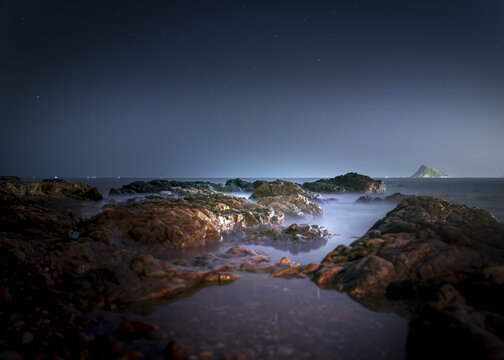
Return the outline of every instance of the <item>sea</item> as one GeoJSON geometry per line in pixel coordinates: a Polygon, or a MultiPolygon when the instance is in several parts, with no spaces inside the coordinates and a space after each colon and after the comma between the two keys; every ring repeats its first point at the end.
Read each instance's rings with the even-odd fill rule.
{"type": "MultiPolygon", "coordinates": [[[[241,277],[230,285],[206,287],[189,296],[149,309],[136,310],[126,309],[121,312],[105,315],[105,322],[97,332],[107,332],[107,321],[111,326],[123,316],[155,324],[166,333],[168,338],[188,347],[192,354],[210,354],[214,357],[233,354],[249,359],[405,359],[408,331],[408,320],[394,313],[377,312],[364,306],[350,298],[346,293],[321,289],[308,279],[282,279],[272,278],[265,274],[237,273],[241,277]]],[[[319,218],[297,222],[303,222],[325,226],[331,235],[327,242],[308,247],[298,246],[283,248],[254,245],[243,245],[249,248],[264,251],[270,254],[274,263],[284,256],[300,264],[318,263],[339,244],[348,245],[365,234],[370,227],[397,205],[384,202],[356,203],[359,194],[324,194],[325,201],[321,204],[324,214],[319,218]]],[[[388,178],[383,180],[388,188],[385,193],[371,196],[384,197],[394,193],[435,196],[458,204],[486,209],[500,221],[504,221],[504,178],[460,178],[432,179],[388,178]]],[[[82,182],[98,187],[106,196],[110,189],[139,180],[149,180],[153,178],[89,179],[65,179],[82,182]]],[[[192,256],[209,252],[224,252],[229,245],[223,244],[218,247],[187,250],[176,253],[177,257],[192,256]]],[[[147,355],[152,351],[152,356],[166,344],[166,340],[153,340],[148,343],[140,343],[136,346],[147,355]]],[[[225,178],[170,178],[170,180],[225,182],[225,178]]],[[[301,184],[318,178],[289,178],[283,179],[301,184]]],[[[234,196],[248,197],[251,193],[235,193],[234,196]]],[[[254,181],[260,178],[248,179],[243,180],[254,181]]],[[[294,221],[288,220],[286,225],[294,221]]]]}

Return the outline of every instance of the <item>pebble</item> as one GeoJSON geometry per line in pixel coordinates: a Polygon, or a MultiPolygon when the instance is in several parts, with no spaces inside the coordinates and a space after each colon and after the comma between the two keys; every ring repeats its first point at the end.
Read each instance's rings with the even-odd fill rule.
{"type": "Polygon", "coordinates": [[[28,331],[27,331],[22,334],[22,343],[24,344],[31,343],[29,342],[33,341],[34,337],[32,333],[28,331]]]}

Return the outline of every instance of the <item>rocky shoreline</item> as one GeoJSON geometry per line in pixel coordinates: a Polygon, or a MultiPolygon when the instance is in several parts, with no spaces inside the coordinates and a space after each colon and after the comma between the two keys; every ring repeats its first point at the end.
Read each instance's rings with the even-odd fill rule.
{"type": "Polygon", "coordinates": [[[159,180],[133,183],[110,191],[110,195],[152,194],[123,202],[113,201],[104,205],[102,211],[92,217],[83,217],[70,210],[73,203],[95,204],[104,199],[99,190],[88,185],[61,181],[28,182],[14,177],[0,177],[0,320],[0,359],[33,358],[105,358],[138,359],[144,356],[127,345],[135,339],[166,339],[166,348],[159,358],[185,359],[189,352],[152,325],[125,319],[109,335],[94,337],[91,330],[100,320],[88,315],[97,311],[114,312],[129,304],[151,301],[169,301],[207,286],[228,284],[239,278],[239,272],[262,273],[275,277],[295,278],[308,277],[318,286],[346,292],[366,306],[379,311],[394,311],[410,319],[408,357],[414,359],[450,354],[454,342],[464,339],[463,345],[456,347],[459,355],[469,354],[482,358],[498,358],[504,356],[504,313],[501,304],[504,299],[504,226],[486,211],[453,204],[434,198],[395,194],[385,198],[361,197],[358,202],[388,201],[400,204],[350,246],[339,246],[319,264],[297,264],[286,258],[274,264],[266,252],[244,248],[245,244],[259,244],[276,248],[310,249],[325,243],[330,235],[323,226],[304,224],[283,225],[284,219],[311,220],[322,214],[320,193],[378,193],[386,191],[384,183],[359,174],[350,173],[342,176],[301,185],[285,181],[258,181],[251,183],[236,178],[221,184],[159,180]],[[224,250],[200,256],[169,259],[159,255],[178,249],[207,246],[221,243],[224,250]],[[225,192],[251,192],[250,200],[226,195],[225,192]],[[436,345],[440,350],[425,345],[425,341],[436,345]]]}

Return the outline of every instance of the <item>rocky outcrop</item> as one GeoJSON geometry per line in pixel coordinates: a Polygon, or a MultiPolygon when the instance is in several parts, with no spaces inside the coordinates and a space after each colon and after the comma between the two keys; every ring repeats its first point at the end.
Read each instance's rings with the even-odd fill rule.
{"type": "Polygon", "coordinates": [[[355,173],[347,173],[347,174],[328,179],[320,179],[314,182],[306,182],[303,184],[303,188],[314,192],[323,193],[342,193],[346,192],[355,193],[380,193],[385,192],[386,188],[384,182],[381,180],[374,180],[367,176],[355,173]]]}
{"type": "Polygon", "coordinates": [[[262,199],[268,197],[284,196],[289,195],[294,195],[299,194],[311,200],[315,200],[320,199],[320,195],[315,194],[309,191],[304,190],[301,186],[292,182],[277,180],[272,182],[265,182],[260,185],[252,194],[249,198],[256,200],[262,199]]]}
{"type": "Polygon", "coordinates": [[[143,194],[153,193],[157,194],[161,192],[168,191],[174,192],[180,195],[185,195],[184,190],[194,192],[197,190],[204,193],[205,191],[234,192],[252,192],[264,183],[267,182],[258,180],[252,183],[239,178],[227,180],[225,184],[200,181],[182,181],[158,179],[147,181],[136,181],[129,184],[125,185],[118,189],[114,188],[110,190],[109,195],[120,195],[143,194]]]}
{"type": "MultiPolygon", "coordinates": [[[[412,320],[409,349],[414,358],[436,357],[440,350],[445,356],[456,340],[465,339],[462,345],[457,345],[462,354],[481,355],[485,358],[496,358],[504,354],[504,332],[498,322],[504,313],[501,305],[504,300],[504,280],[504,224],[500,223],[487,211],[454,204],[432,197],[412,197],[406,199],[379,221],[361,238],[348,247],[341,245],[327,255],[319,269],[312,273],[313,279],[323,287],[333,286],[366,303],[371,297],[382,296],[392,303],[401,302],[412,320]],[[435,349],[425,344],[434,343],[442,347],[435,349]],[[437,337],[441,336],[450,341],[440,343],[437,337]]],[[[389,310],[394,310],[396,305],[391,305],[389,310]]]]}
{"type": "Polygon", "coordinates": [[[258,201],[257,204],[262,205],[274,210],[274,211],[283,213],[288,218],[311,218],[322,215],[323,212],[321,206],[311,201],[306,197],[300,194],[294,194],[292,195],[282,195],[270,197],[265,197],[258,201]]]}
{"type": "MultiPolygon", "coordinates": [[[[3,322],[0,328],[0,354],[25,358],[72,358],[86,354],[100,358],[130,358],[125,342],[155,333],[155,327],[125,319],[111,335],[95,338],[88,335],[88,329],[98,324],[95,319],[85,315],[97,310],[115,310],[120,306],[145,300],[168,301],[178,296],[184,296],[209,285],[224,285],[238,278],[234,271],[264,272],[272,274],[283,270],[290,265],[270,263],[268,254],[235,247],[221,254],[213,255],[213,260],[195,262],[185,265],[159,257],[159,243],[170,246],[187,246],[211,239],[218,240],[220,235],[229,230],[253,231],[258,225],[279,226],[282,214],[276,215],[269,209],[256,204],[248,204],[246,200],[215,193],[211,195],[194,195],[181,199],[152,200],[140,203],[111,205],[104,213],[83,221],[67,211],[47,208],[39,204],[2,203],[0,210],[0,305],[3,322]]],[[[287,272],[283,276],[294,276],[287,272]]],[[[143,356],[139,353],[133,359],[143,356]]]]}
{"type": "Polygon", "coordinates": [[[163,191],[173,191],[173,188],[188,189],[221,190],[223,188],[222,184],[217,184],[209,182],[197,181],[192,182],[180,181],[172,181],[160,179],[154,179],[156,180],[144,181],[136,181],[129,184],[125,185],[118,189],[113,188],[109,191],[109,195],[125,195],[136,194],[159,193],[163,191]]]}
{"type": "Polygon", "coordinates": [[[362,196],[357,199],[356,202],[359,203],[373,203],[380,202],[399,203],[408,198],[414,196],[412,195],[405,195],[401,193],[394,193],[384,198],[378,197],[374,197],[367,195],[362,196]]]}
{"type": "Polygon", "coordinates": [[[246,199],[233,197],[214,192],[208,195],[197,195],[176,199],[161,199],[128,204],[111,204],[101,213],[90,219],[83,228],[83,235],[104,242],[119,242],[130,241],[142,243],[161,244],[169,248],[178,248],[203,245],[207,243],[221,240],[227,233],[253,230],[261,225],[275,226],[281,224],[283,220],[283,214],[257,204],[248,203],[246,199]]]}
{"type": "Polygon", "coordinates": [[[252,183],[252,182],[245,181],[239,178],[235,178],[237,179],[231,179],[226,181],[224,188],[224,192],[252,192],[264,182],[261,181],[256,181],[252,183]]]}
{"type": "Polygon", "coordinates": [[[330,236],[327,229],[323,226],[303,224],[291,224],[290,226],[281,228],[279,227],[262,229],[255,232],[251,235],[247,241],[255,244],[259,244],[265,246],[269,246],[281,250],[288,251],[292,254],[297,254],[314,250],[324,246],[327,242],[330,236]]]}
{"type": "Polygon", "coordinates": [[[20,203],[47,203],[51,201],[58,200],[98,201],[103,199],[103,196],[99,190],[91,185],[79,183],[71,183],[60,179],[46,180],[39,182],[24,181],[15,177],[3,177],[0,180],[0,201],[7,204],[20,203]]]}
{"type": "Polygon", "coordinates": [[[386,291],[390,284],[402,281],[432,281],[440,283],[457,283],[466,279],[470,274],[487,266],[495,261],[504,261],[504,225],[500,223],[487,211],[453,204],[446,201],[428,197],[412,197],[403,201],[383,219],[377,222],[364,237],[353,243],[350,247],[340,246],[326,256],[323,263],[342,265],[342,270],[335,279],[336,286],[356,294],[362,294],[386,291]]]}
{"type": "Polygon", "coordinates": [[[265,206],[277,212],[282,212],[287,218],[311,218],[322,214],[322,208],[311,200],[321,200],[321,195],[302,189],[299,185],[291,182],[277,180],[272,182],[263,182],[254,192],[249,198],[257,200],[257,204],[265,206]]]}

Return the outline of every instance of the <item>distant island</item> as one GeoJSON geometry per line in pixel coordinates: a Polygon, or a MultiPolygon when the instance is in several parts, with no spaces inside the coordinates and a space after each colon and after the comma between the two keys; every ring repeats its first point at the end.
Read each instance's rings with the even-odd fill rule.
{"type": "Polygon", "coordinates": [[[422,164],[419,168],[411,177],[412,178],[446,178],[449,176],[448,175],[436,169],[430,167],[424,164],[422,164]]]}

